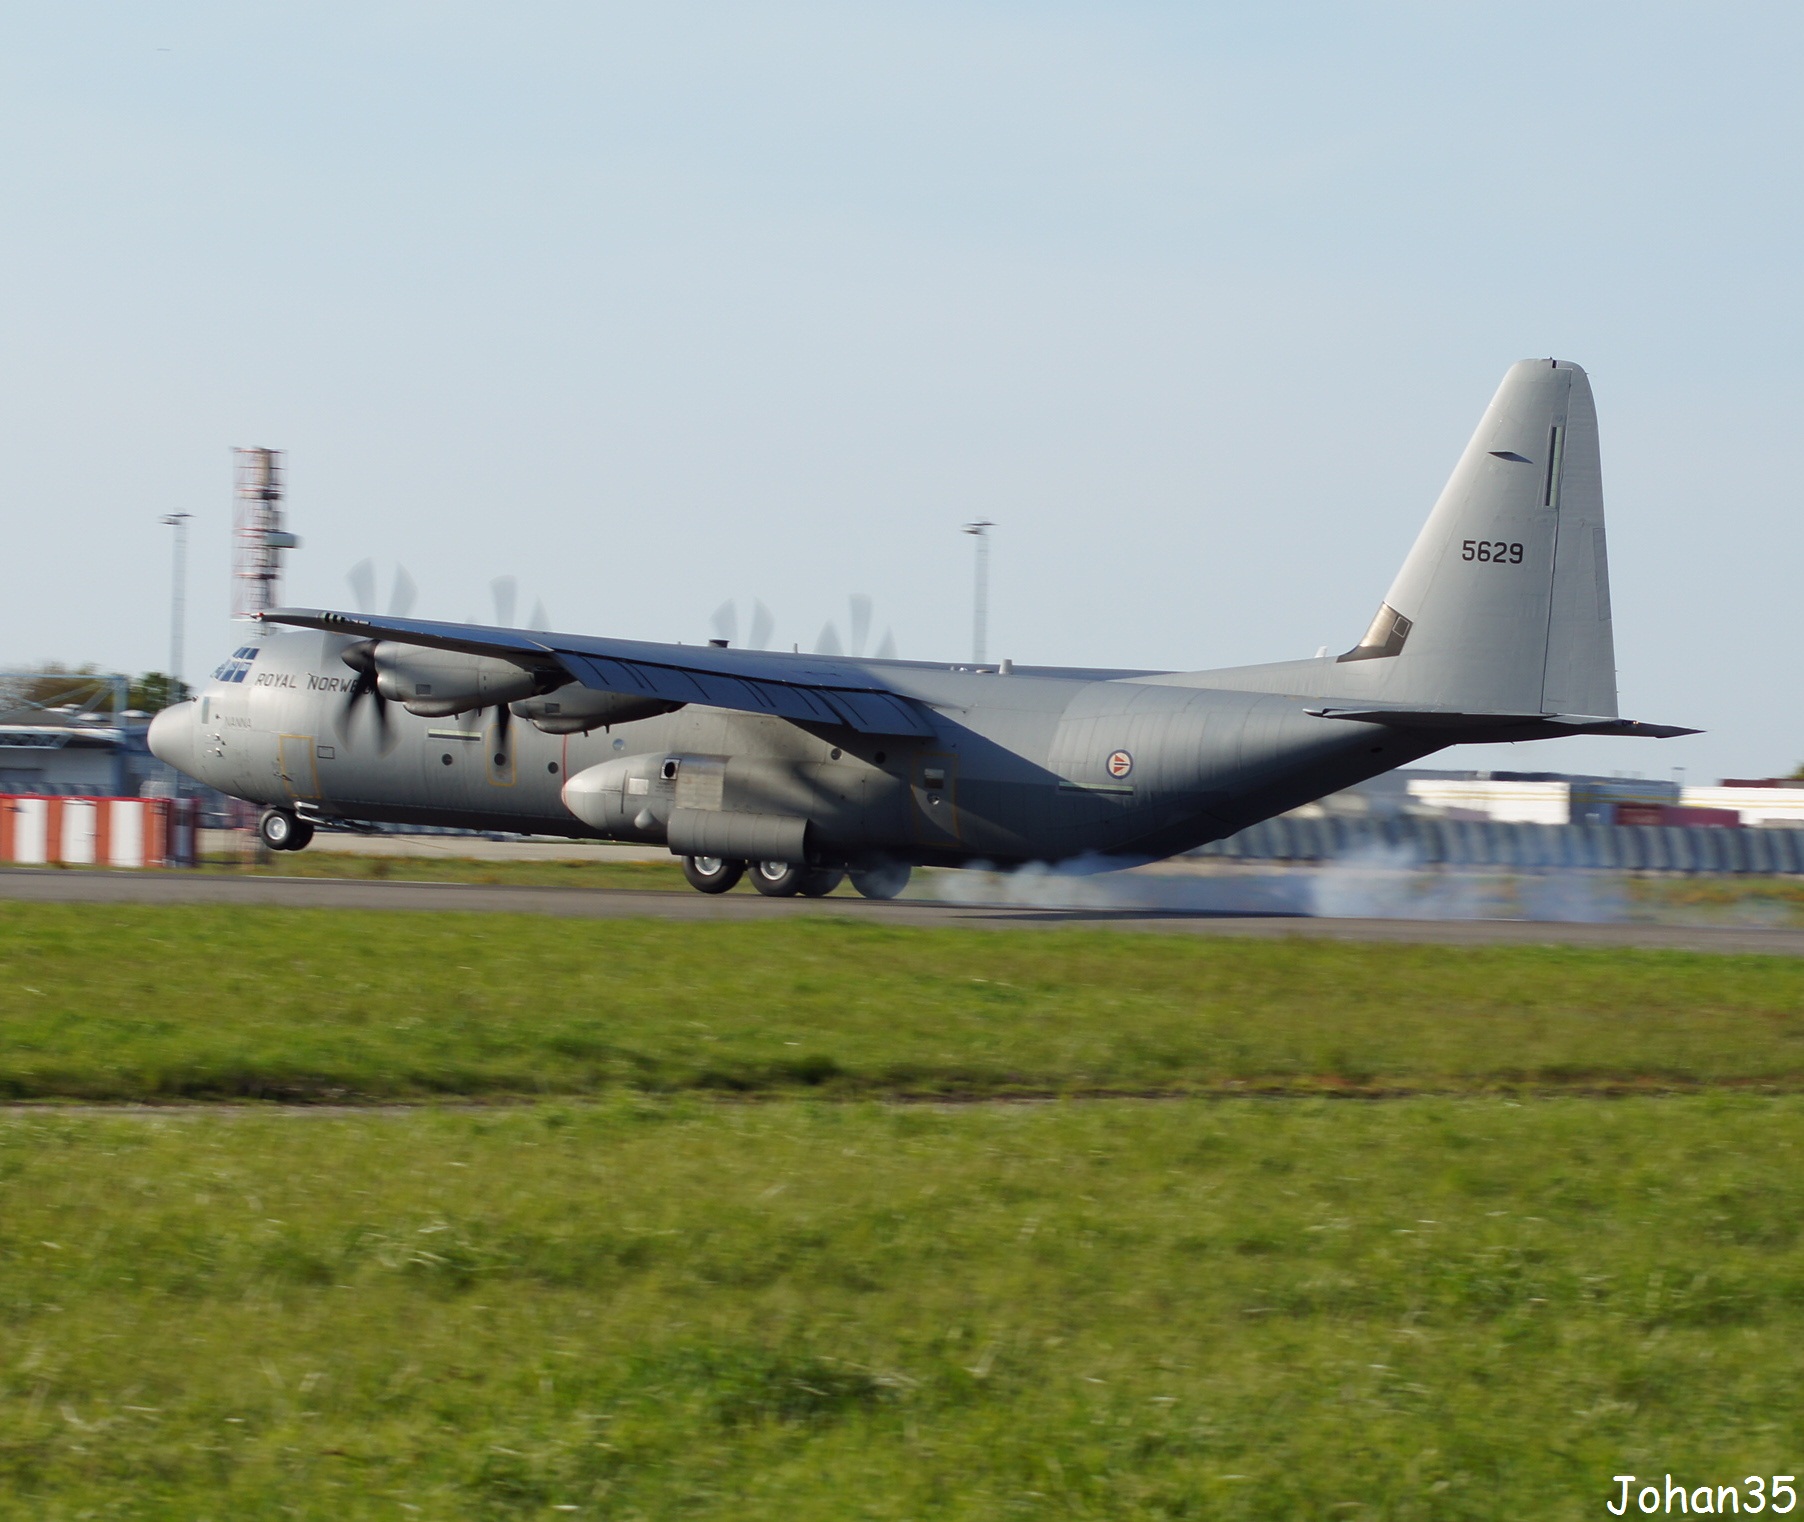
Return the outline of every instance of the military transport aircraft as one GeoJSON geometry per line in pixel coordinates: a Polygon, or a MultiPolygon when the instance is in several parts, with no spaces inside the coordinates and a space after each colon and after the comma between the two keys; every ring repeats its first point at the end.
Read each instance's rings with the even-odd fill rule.
{"type": "Polygon", "coordinates": [[[265,626],[222,664],[198,697],[159,713],[148,735],[153,753],[203,782],[264,806],[259,833],[271,849],[301,850],[319,824],[424,823],[666,845],[699,891],[726,892],[747,873],[765,895],[827,894],[847,875],[867,897],[898,894],[915,864],[1067,862],[1114,868],[1178,853],[1451,745],[1593,734],[1667,737],[1696,731],[1618,719],[1597,431],[1589,381],[1575,364],[1530,359],[1510,368],[1366,633],[1342,655],[1194,673],[957,665],[668,644],[292,608],[265,613],[265,626]]]}

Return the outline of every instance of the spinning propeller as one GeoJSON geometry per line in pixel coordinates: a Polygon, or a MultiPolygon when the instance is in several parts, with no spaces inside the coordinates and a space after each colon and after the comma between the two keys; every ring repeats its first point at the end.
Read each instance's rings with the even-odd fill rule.
{"type": "MultiPolygon", "coordinates": [[[[849,649],[843,644],[836,624],[830,621],[823,627],[814,644],[813,653],[830,657],[848,654],[857,659],[865,655],[872,624],[873,603],[871,597],[855,593],[848,600],[851,636],[849,649]]],[[[754,600],[744,649],[762,650],[769,648],[775,628],[775,619],[762,600],[754,600]]],[[[734,645],[738,645],[739,619],[738,605],[730,599],[716,609],[710,621],[715,637],[734,645]]],[[[876,659],[893,659],[897,655],[893,634],[888,629],[874,654],[876,659]]]]}
{"type": "MultiPolygon", "coordinates": [[[[378,754],[385,757],[393,752],[395,741],[385,699],[377,688],[372,642],[365,641],[346,650],[342,659],[357,673],[338,714],[334,727],[340,738],[350,745],[352,726],[359,706],[368,701],[376,733],[378,754]]],[[[376,573],[373,561],[367,558],[354,565],[345,575],[355,606],[359,612],[372,613],[376,600],[376,573]]],[[[406,617],[415,603],[417,587],[404,566],[396,566],[391,587],[388,612],[392,617],[406,617]]]]}
{"type": "MultiPolygon", "coordinates": [[[[490,584],[496,627],[513,628],[518,598],[518,579],[510,574],[497,577],[490,584]]],[[[549,618],[543,598],[535,598],[529,620],[523,627],[533,632],[546,632],[549,628],[549,618]]]]}
{"type": "MultiPolygon", "coordinates": [[[[352,744],[358,710],[368,704],[379,756],[391,755],[398,740],[389,711],[390,698],[384,696],[376,655],[378,640],[364,640],[346,647],[341,659],[356,673],[336,716],[335,730],[348,745],[352,744]]],[[[499,754],[506,755],[513,716],[508,702],[479,703],[461,711],[460,717],[472,716],[482,724],[490,707],[494,708],[494,742],[499,754]]],[[[373,562],[365,559],[346,573],[355,606],[368,614],[376,598],[377,578],[373,562]]],[[[490,582],[497,627],[512,627],[518,599],[518,580],[505,574],[490,582]]],[[[413,606],[418,590],[405,568],[396,567],[389,605],[389,616],[405,618],[413,606]]],[[[543,599],[535,599],[529,627],[537,632],[549,626],[543,599]]],[[[445,709],[422,704],[423,690],[413,712],[446,713],[445,709]]],[[[396,665],[404,669],[408,663],[406,640],[401,640],[396,665]]],[[[439,687],[439,693],[455,702],[456,680],[439,687]]],[[[419,679],[402,677],[402,694],[411,690],[406,682],[419,679]]],[[[469,691],[481,692],[480,683],[469,691]]],[[[442,674],[431,679],[439,685],[442,674]]]]}
{"type": "MultiPolygon", "coordinates": [[[[775,627],[774,617],[762,602],[754,599],[746,648],[760,650],[767,649],[775,627]]],[[[736,604],[730,600],[721,605],[712,616],[711,624],[717,637],[727,640],[729,644],[737,644],[738,614],[736,604]]]]}
{"type": "MultiPolygon", "coordinates": [[[[872,623],[873,601],[868,595],[854,594],[848,598],[850,641],[849,648],[842,646],[837,627],[831,620],[824,626],[815,643],[814,653],[830,657],[848,654],[855,659],[864,657],[872,623]]],[[[897,653],[892,630],[886,629],[882,640],[873,655],[877,659],[894,659],[897,653]]]]}

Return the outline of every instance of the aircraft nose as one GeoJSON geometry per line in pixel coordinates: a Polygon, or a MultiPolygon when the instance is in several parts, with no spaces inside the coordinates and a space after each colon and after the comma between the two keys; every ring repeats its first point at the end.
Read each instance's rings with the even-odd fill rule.
{"type": "Polygon", "coordinates": [[[146,740],[151,753],[160,760],[190,775],[194,775],[196,727],[195,702],[189,700],[165,708],[154,716],[147,731],[146,740]]]}

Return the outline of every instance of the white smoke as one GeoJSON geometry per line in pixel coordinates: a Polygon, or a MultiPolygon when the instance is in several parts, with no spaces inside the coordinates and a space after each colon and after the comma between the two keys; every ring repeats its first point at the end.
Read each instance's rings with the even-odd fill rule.
{"type": "Polygon", "coordinates": [[[1037,863],[1010,870],[994,870],[981,867],[935,873],[931,891],[942,901],[963,904],[1073,911],[1253,915],[1306,915],[1314,912],[1310,905],[1307,880],[1302,874],[1279,868],[1262,872],[1198,872],[1183,870],[1119,870],[1101,867],[1101,858],[1081,858],[1075,862],[1050,865],[1037,863]]]}
{"type": "Polygon", "coordinates": [[[1787,907],[1750,897],[1708,906],[1632,897],[1622,876],[1610,872],[1552,869],[1454,868],[1424,864],[1410,848],[1372,846],[1320,864],[1238,863],[1195,859],[1120,871],[1094,857],[1056,866],[1035,864],[1011,870],[973,869],[935,872],[926,891],[944,901],[962,904],[1115,914],[1290,915],[1325,918],[1453,921],[1490,919],[1566,923],[1732,923],[1750,926],[1791,923],[1787,907]]]}

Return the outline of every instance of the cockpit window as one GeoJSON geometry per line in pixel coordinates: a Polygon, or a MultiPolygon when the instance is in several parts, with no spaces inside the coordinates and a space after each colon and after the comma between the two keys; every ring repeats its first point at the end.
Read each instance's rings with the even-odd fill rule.
{"type": "Polygon", "coordinates": [[[232,657],[218,667],[213,674],[213,680],[231,683],[243,683],[259,652],[259,647],[246,646],[234,651],[232,657]]]}

